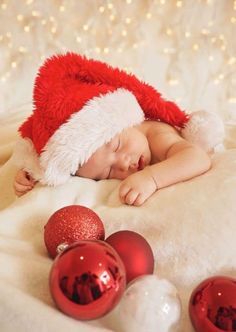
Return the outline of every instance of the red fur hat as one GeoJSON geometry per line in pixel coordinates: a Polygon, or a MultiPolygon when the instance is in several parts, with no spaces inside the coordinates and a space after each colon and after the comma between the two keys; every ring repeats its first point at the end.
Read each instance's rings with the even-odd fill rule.
{"type": "Polygon", "coordinates": [[[76,54],[68,53],[64,55],[56,55],[46,60],[40,69],[35,81],[34,94],[34,110],[31,116],[23,123],[19,129],[22,139],[21,146],[18,151],[22,162],[20,166],[29,172],[34,178],[42,183],[50,185],[57,185],[66,182],[70,175],[75,173],[79,166],[83,165],[96,150],[126,128],[137,125],[146,119],[151,119],[163,121],[177,127],[183,127],[188,120],[188,116],[174,103],[163,99],[160,93],[149,85],[137,79],[134,75],[130,75],[123,71],[101,62],[86,58],[76,54]]]}

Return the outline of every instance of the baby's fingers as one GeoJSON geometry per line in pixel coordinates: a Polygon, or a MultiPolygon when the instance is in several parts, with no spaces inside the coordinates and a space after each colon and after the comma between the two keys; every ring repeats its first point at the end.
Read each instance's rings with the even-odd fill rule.
{"type": "Polygon", "coordinates": [[[120,198],[123,204],[124,202],[125,204],[125,198],[128,193],[131,189],[130,187],[122,183],[119,189],[119,192],[120,198]]]}
{"type": "Polygon", "coordinates": [[[126,204],[131,205],[135,204],[134,203],[137,199],[139,195],[139,193],[133,190],[130,190],[127,194],[124,199],[126,204]]]}
{"type": "Polygon", "coordinates": [[[23,192],[17,191],[15,189],[15,192],[16,196],[20,197],[27,193],[29,191],[25,191],[23,192]]]}
{"type": "Polygon", "coordinates": [[[33,186],[34,182],[35,182],[33,178],[26,172],[22,173],[24,172],[20,173],[17,177],[16,180],[19,184],[27,186],[33,186]]]}
{"type": "Polygon", "coordinates": [[[146,201],[149,196],[143,194],[139,194],[136,199],[133,203],[134,206],[140,206],[146,201]]]}
{"type": "Polygon", "coordinates": [[[28,191],[32,189],[34,187],[31,185],[23,185],[19,183],[15,183],[14,186],[15,192],[23,193],[28,191]]]}
{"type": "Polygon", "coordinates": [[[135,202],[139,195],[139,193],[140,192],[136,191],[128,186],[125,185],[120,187],[120,196],[122,203],[128,204],[129,205],[133,205],[134,201],[135,202]]]}

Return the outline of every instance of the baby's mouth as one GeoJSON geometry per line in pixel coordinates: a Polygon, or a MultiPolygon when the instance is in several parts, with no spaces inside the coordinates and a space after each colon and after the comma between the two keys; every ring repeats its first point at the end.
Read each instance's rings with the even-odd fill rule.
{"type": "Polygon", "coordinates": [[[144,161],[144,157],[142,155],[139,159],[138,164],[138,169],[139,171],[143,169],[144,169],[145,165],[144,161]]]}

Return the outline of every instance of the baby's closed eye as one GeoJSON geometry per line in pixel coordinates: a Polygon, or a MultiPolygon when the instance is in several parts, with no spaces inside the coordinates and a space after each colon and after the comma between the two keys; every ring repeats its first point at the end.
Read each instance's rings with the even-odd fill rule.
{"type": "Polygon", "coordinates": [[[121,142],[119,137],[116,143],[116,146],[114,152],[117,152],[119,150],[120,146],[120,142],[121,142]]]}
{"type": "Polygon", "coordinates": [[[108,148],[110,152],[114,152],[118,151],[118,150],[120,147],[120,138],[121,137],[117,136],[111,140],[107,145],[108,148]]]}

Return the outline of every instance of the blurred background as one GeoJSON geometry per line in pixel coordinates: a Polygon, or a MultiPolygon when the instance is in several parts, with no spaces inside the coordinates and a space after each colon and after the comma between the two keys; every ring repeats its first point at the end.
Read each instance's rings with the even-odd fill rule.
{"type": "Polygon", "coordinates": [[[86,0],[0,0],[0,113],[10,113],[31,103],[34,79],[38,69],[45,59],[55,53],[64,53],[68,51],[77,52],[93,58],[105,61],[133,73],[159,90],[166,98],[174,101],[187,112],[203,109],[216,112],[222,116],[225,122],[236,123],[236,0],[86,0]]]}

